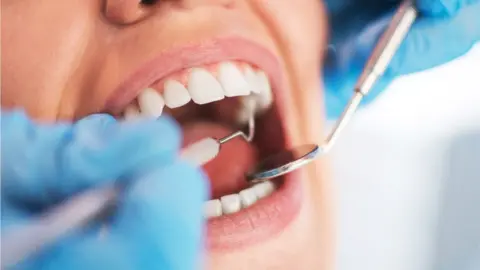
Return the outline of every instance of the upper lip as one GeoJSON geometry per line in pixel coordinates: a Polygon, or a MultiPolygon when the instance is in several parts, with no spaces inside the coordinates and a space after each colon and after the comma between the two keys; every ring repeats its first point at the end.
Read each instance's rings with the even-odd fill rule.
{"type": "Polygon", "coordinates": [[[119,111],[127,105],[143,90],[162,78],[186,68],[193,67],[197,67],[217,63],[223,61],[234,60],[246,62],[259,68],[268,74],[272,85],[272,89],[278,89],[281,84],[281,76],[280,67],[277,58],[268,50],[262,46],[252,41],[238,37],[228,37],[212,39],[193,44],[176,47],[170,50],[161,53],[135,70],[131,76],[130,76],[114,90],[113,94],[107,102],[107,108],[115,111],[119,111]]]}

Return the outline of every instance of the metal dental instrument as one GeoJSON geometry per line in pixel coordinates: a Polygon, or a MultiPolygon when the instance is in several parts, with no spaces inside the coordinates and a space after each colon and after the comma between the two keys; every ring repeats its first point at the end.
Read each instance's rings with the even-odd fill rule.
{"type": "Polygon", "coordinates": [[[244,139],[245,141],[250,142],[252,141],[255,134],[255,116],[254,101],[250,99],[246,105],[249,107],[248,131],[247,134],[240,130],[233,133],[225,137],[218,139],[210,138],[212,137],[205,138],[193,144],[182,150],[181,157],[186,160],[196,165],[200,166],[206,163],[216,157],[220,151],[221,145],[235,138],[240,137],[244,139]]]}
{"type": "MultiPolygon", "coordinates": [[[[35,222],[30,223],[2,233],[1,239],[2,243],[2,251],[1,270],[14,265],[50,244],[69,232],[85,224],[91,220],[97,217],[106,210],[108,206],[114,205],[119,195],[119,191],[118,187],[112,185],[105,188],[91,190],[74,197],[66,202],[38,218],[35,222]]],[[[238,131],[220,139],[216,139],[208,137],[197,142],[183,149],[180,154],[181,158],[197,166],[201,166],[216,157],[220,151],[221,145],[230,141],[235,138],[239,137],[249,142],[253,140],[255,129],[255,111],[253,107],[254,102],[250,100],[246,105],[251,107],[249,109],[248,130],[246,134],[242,131],[238,131]]]]}
{"type": "Polygon", "coordinates": [[[417,12],[411,0],[407,0],[402,2],[389,25],[381,37],[374,49],[359,78],[354,88],[354,93],[339,119],[330,133],[322,145],[308,144],[297,147],[290,150],[286,150],[266,159],[247,174],[247,179],[252,183],[259,182],[283,175],[299,168],[309,163],[319,155],[327,153],[335,143],[344,128],[350,121],[364,96],[368,94],[379,78],[383,75],[389,64],[411,27],[417,16],[417,12]]]}

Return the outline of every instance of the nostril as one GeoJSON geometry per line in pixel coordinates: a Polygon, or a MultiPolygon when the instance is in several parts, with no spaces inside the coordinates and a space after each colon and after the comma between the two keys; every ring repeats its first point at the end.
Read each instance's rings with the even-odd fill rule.
{"type": "Polygon", "coordinates": [[[133,24],[146,18],[152,11],[151,7],[157,4],[160,0],[107,0],[104,13],[106,18],[112,23],[122,25],[133,24]]]}
{"type": "Polygon", "coordinates": [[[155,4],[160,0],[140,0],[140,4],[146,6],[150,6],[155,4]]]}

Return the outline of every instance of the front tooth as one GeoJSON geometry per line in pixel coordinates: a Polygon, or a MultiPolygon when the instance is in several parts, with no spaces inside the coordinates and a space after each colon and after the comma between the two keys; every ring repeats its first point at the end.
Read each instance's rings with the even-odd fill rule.
{"type": "Polygon", "coordinates": [[[240,200],[243,208],[245,208],[251,205],[257,201],[257,197],[254,190],[251,188],[247,188],[249,189],[242,190],[239,194],[240,200]]]}
{"type": "Polygon", "coordinates": [[[219,71],[218,79],[224,90],[225,96],[229,97],[240,96],[245,96],[250,94],[250,87],[244,76],[238,68],[233,64],[229,62],[220,64],[219,71]]]}
{"type": "Polygon", "coordinates": [[[221,202],[217,199],[215,200],[210,200],[204,203],[204,213],[206,218],[217,217],[222,215],[222,206],[221,202]]]}
{"type": "Polygon", "coordinates": [[[140,118],[141,114],[138,107],[135,105],[128,105],[124,112],[124,118],[127,120],[133,120],[139,118],[140,118]]]}
{"type": "Polygon", "coordinates": [[[232,195],[227,195],[220,198],[221,204],[222,206],[222,210],[224,214],[229,214],[233,213],[238,212],[241,208],[240,198],[238,194],[230,194],[232,195]]]}
{"type": "Polygon", "coordinates": [[[165,104],[164,100],[160,94],[158,92],[151,88],[147,88],[141,93],[140,94],[137,99],[141,113],[144,115],[152,117],[158,117],[162,114],[163,108],[165,104]]]}
{"type": "Polygon", "coordinates": [[[249,66],[248,65],[245,69],[245,77],[250,86],[251,91],[258,94],[260,91],[260,87],[261,87],[257,81],[258,79],[257,74],[255,74],[254,70],[249,66]]]}
{"type": "Polygon", "coordinates": [[[275,189],[275,187],[273,183],[269,181],[266,181],[255,185],[253,188],[255,193],[259,199],[262,198],[263,198],[271,194],[275,189]]]}
{"type": "Polygon", "coordinates": [[[260,109],[264,109],[268,108],[273,101],[273,96],[269,80],[266,74],[262,71],[258,71],[256,75],[257,77],[257,82],[259,89],[258,98],[257,103],[260,109]]]}
{"type": "Polygon", "coordinates": [[[164,91],[163,96],[165,100],[167,107],[171,108],[175,108],[180,107],[188,103],[191,99],[190,95],[185,86],[179,82],[175,80],[167,80],[164,84],[164,91]]]}
{"type": "Polygon", "coordinates": [[[220,84],[213,75],[204,69],[200,68],[195,68],[191,71],[188,83],[188,90],[194,102],[198,104],[204,104],[220,100],[224,98],[223,90],[220,84]]]}

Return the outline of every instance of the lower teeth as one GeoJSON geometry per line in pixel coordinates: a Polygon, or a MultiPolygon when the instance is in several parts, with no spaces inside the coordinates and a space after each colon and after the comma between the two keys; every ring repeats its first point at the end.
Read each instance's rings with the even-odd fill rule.
{"type": "Polygon", "coordinates": [[[276,187],[274,183],[269,181],[265,181],[243,190],[236,194],[232,194],[223,196],[219,199],[210,200],[204,203],[204,213],[206,218],[210,218],[217,217],[224,215],[231,214],[235,213],[252,205],[260,199],[264,198],[272,194],[276,187]]]}

